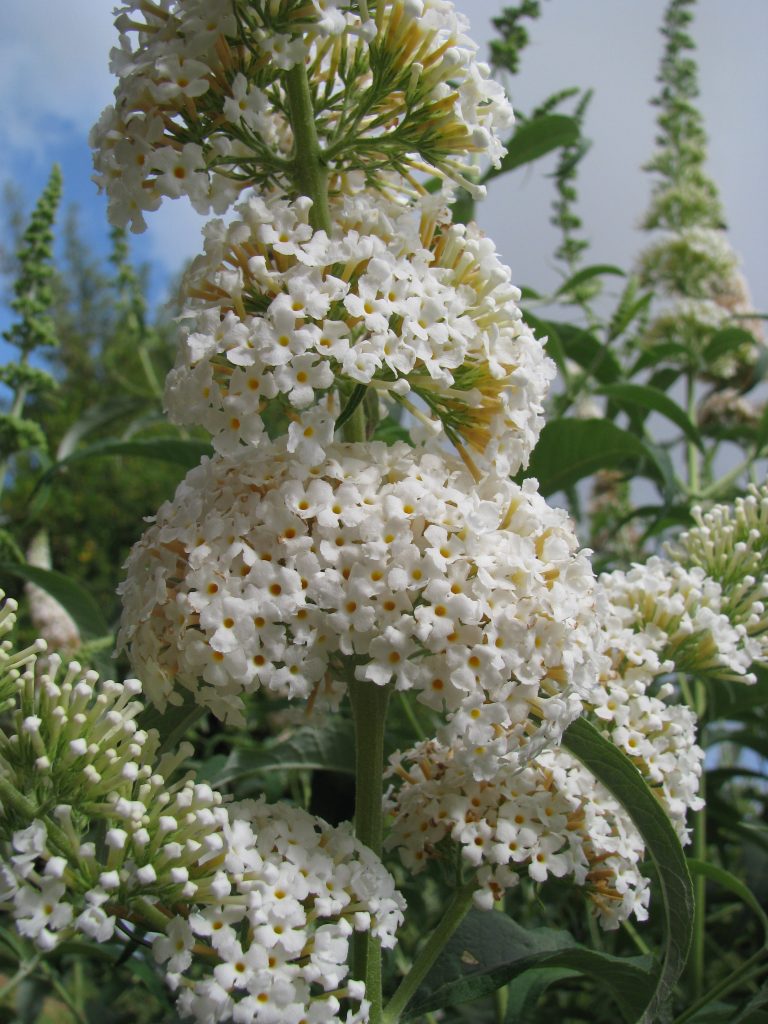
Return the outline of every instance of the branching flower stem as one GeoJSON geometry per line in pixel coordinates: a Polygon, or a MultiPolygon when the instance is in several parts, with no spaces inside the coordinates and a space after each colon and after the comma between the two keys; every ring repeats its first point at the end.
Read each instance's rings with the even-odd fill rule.
{"type": "Polygon", "coordinates": [[[455,891],[441,920],[416,958],[410,969],[386,1007],[383,1017],[383,1024],[397,1024],[413,996],[451,937],[466,915],[472,904],[473,896],[478,887],[475,877],[455,891]]]}
{"type": "Polygon", "coordinates": [[[286,87],[289,103],[291,125],[294,137],[293,177],[299,191],[314,201],[310,219],[315,230],[324,230],[330,234],[331,222],[328,202],[327,171],[324,157],[319,144],[315,122],[315,115],[306,68],[303,63],[298,63],[286,73],[286,87]]]}
{"type": "MultiPolygon", "coordinates": [[[[368,681],[361,682],[350,679],[348,685],[355,727],[356,763],[355,831],[357,838],[372,850],[377,856],[381,855],[383,831],[382,800],[383,796],[384,734],[387,707],[393,685],[379,686],[368,681]]],[[[382,1024],[382,959],[380,942],[368,932],[355,934],[353,946],[352,976],[365,982],[367,999],[371,1002],[370,1024],[382,1024]]]]}

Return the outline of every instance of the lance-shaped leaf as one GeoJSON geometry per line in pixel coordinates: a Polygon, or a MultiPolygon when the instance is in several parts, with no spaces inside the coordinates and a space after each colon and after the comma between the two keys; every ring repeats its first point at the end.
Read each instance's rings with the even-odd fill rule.
{"type": "Polygon", "coordinates": [[[614,353],[592,333],[569,323],[550,321],[543,321],[542,326],[547,333],[554,329],[567,356],[575,362],[592,377],[603,383],[609,383],[618,379],[621,375],[621,365],[614,353]]]}
{"type": "Polygon", "coordinates": [[[662,971],[640,1019],[645,1024],[655,1021],[671,994],[684,969],[693,932],[694,904],[693,888],[685,857],[678,838],[667,815],[631,761],[584,718],[579,718],[569,727],[564,736],[564,745],[612,794],[625,808],[642,837],[657,870],[666,925],[666,947],[662,971]]]}
{"type": "Polygon", "coordinates": [[[663,478],[664,474],[656,463],[654,454],[638,437],[606,420],[582,420],[565,418],[548,421],[542,432],[525,475],[539,479],[541,493],[546,496],[571,486],[583,478],[602,469],[626,468],[640,474],[644,465],[650,467],[649,475],[663,478]]]}
{"type": "Polygon", "coordinates": [[[482,179],[483,183],[504,173],[535,160],[563,146],[570,145],[578,141],[580,132],[578,122],[573,118],[563,115],[552,114],[538,117],[520,124],[511,138],[506,144],[507,152],[498,168],[491,168],[482,179]]]}
{"type": "Polygon", "coordinates": [[[566,280],[558,289],[555,293],[556,298],[573,291],[583,284],[599,276],[626,276],[625,271],[615,265],[601,264],[596,264],[582,269],[566,280]]]}
{"type": "Polygon", "coordinates": [[[288,739],[265,749],[235,751],[211,781],[218,785],[237,782],[249,776],[284,770],[324,770],[355,776],[354,730],[352,720],[335,716],[321,729],[309,726],[300,728],[288,739]]]}
{"type": "Polygon", "coordinates": [[[613,383],[602,386],[599,391],[621,407],[630,410],[639,408],[659,413],[679,427],[688,439],[700,448],[702,447],[702,440],[698,430],[684,409],[661,390],[652,386],[627,383],[613,383]]]}
{"type": "Polygon", "coordinates": [[[4,575],[14,576],[37,585],[60,603],[75,622],[82,638],[86,640],[100,639],[110,634],[111,630],[97,602],[85,587],[60,572],[20,564],[2,563],[0,567],[0,582],[4,575]]]}
{"type": "Polygon", "coordinates": [[[76,449],[70,454],[53,465],[44,476],[41,482],[45,481],[63,468],[74,463],[101,456],[130,456],[165,461],[179,466],[185,469],[193,469],[204,456],[213,454],[209,442],[197,439],[185,439],[163,436],[154,437],[128,440],[119,440],[109,439],[76,449]]]}
{"type": "Polygon", "coordinates": [[[590,977],[610,993],[627,1021],[634,1021],[641,1015],[655,981],[653,960],[648,957],[621,958],[589,949],[578,944],[568,932],[546,928],[526,929],[500,912],[471,910],[447,944],[444,951],[409,1005],[403,1020],[411,1020],[431,1011],[487,995],[514,979],[542,969],[557,969],[558,975],[550,974],[547,980],[551,983],[566,972],[590,977]]]}

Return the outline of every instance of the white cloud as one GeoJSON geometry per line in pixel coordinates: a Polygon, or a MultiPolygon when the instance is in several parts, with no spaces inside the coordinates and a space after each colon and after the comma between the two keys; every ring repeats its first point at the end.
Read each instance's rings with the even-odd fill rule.
{"type": "Polygon", "coordinates": [[[202,227],[210,218],[201,216],[194,211],[186,199],[171,200],[167,198],[158,210],[146,218],[148,226],[146,233],[150,260],[160,262],[169,272],[175,272],[188,260],[198,254],[202,249],[202,227]]]}
{"type": "Polygon", "coordinates": [[[0,107],[3,111],[4,147],[39,157],[64,131],[86,132],[111,97],[113,82],[108,69],[108,53],[116,38],[109,5],[102,0],[79,0],[75,3],[64,3],[59,0],[26,0],[22,3],[4,3],[2,15],[3,31],[0,37],[0,107]]]}

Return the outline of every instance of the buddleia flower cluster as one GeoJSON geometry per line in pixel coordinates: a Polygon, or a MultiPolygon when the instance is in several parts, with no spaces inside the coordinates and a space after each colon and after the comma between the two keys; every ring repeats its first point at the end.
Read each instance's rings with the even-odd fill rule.
{"type": "MultiPolygon", "coordinates": [[[[21,933],[46,949],[80,935],[102,942],[145,929],[182,1014],[203,1022],[381,1021],[379,947],[392,948],[405,906],[379,856],[379,793],[359,802],[355,835],[287,804],[234,803],[181,768],[190,751],[164,752],[158,735],[141,727],[144,700],[162,710],[190,698],[229,725],[246,724],[251,694],[261,691],[312,710],[350,699],[360,751],[361,708],[396,689],[422,704],[435,733],[394,761],[389,840],[413,872],[451,840],[477,874],[478,900],[486,906],[526,873],[535,881],[566,873],[588,889],[606,926],[645,912],[649,889],[639,869],[644,846],[626,811],[560,745],[564,730],[582,713],[635,762],[685,840],[685,811],[696,806],[700,762],[691,712],[668,704],[670,669],[747,678],[753,623],[730,621],[720,585],[704,569],[660,560],[596,581],[566,514],[548,507],[535,481],[513,482],[537,441],[553,366],[520,312],[510,273],[479,229],[450,221],[451,181],[472,189],[470,158],[498,164],[512,112],[448,0],[150,0],[118,9],[117,96],[93,132],[97,178],[108,193],[112,219],[139,228],[164,197],[187,196],[199,210],[230,215],[206,226],[204,250],[185,275],[178,357],[166,385],[167,410],[178,424],[208,430],[214,447],[158,512],[128,558],[119,641],[143,682],[108,683],[53,656],[35,681],[36,649],[7,656],[2,694],[14,725],[0,746],[0,789],[4,810],[4,901],[21,933]],[[372,439],[382,415],[411,443],[372,439]]],[[[357,797],[374,789],[360,770],[357,797]]]]}
{"type": "Polygon", "coordinates": [[[92,134],[98,182],[108,193],[112,220],[143,231],[145,212],[156,209],[164,197],[188,196],[199,212],[224,212],[246,187],[292,186],[292,115],[311,98],[289,73],[297,67],[306,68],[317,130],[334,190],[343,189],[343,175],[361,171],[369,183],[383,183],[393,171],[407,179],[414,171],[435,173],[473,188],[467,154],[482,153],[498,165],[504,150],[499,135],[512,126],[512,113],[501,87],[491,79],[489,67],[477,59],[477,46],[467,35],[468,24],[448,0],[290,0],[247,2],[243,0],[168,0],[125,4],[116,13],[121,45],[112,52],[112,68],[119,78],[114,105],[106,109],[92,134]]]}
{"type": "Polygon", "coordinates": [[[678,671],[752,684],[756,679],[749,669],[755,658],[756,651],[744,624],[731,614],[720,583],[699,566],[686,566],[662,557],[653,556],[644,563],[635,565],[628,571],[615,570],[600,577],[600,581],[607,594],[616,631],[622,629],[638,634],[644,647],[678,671]]]}
{"type": "Polygon", "coordinates": [[[691,511],[695,525],[668,546],[669,555],[684,565],[705,573],[721,587],[721,608],[743,637],[743,644],[752,662],[768,663],[768,615],[765,608],[768,598],[768,485],[759,486],[751,485],[746,496],[737,498],[733,504],[719,504],[706,511],[698,506],[691,511]]]}
{"type": "Polygon", "coordinates": [[[147,681],[149,698],[163,705],[181,685],[222,718],[238,720],[244,694],[263,687],[281,696],[307,698],[315,691],[337,700],[350,676],[378,687],[393,681],[397,689],[415,691],[422,703],[449,714],[448,736],[471,736],[478,765],[503,759],[516,763],[542,723],[556,737],[580,711],[579,699],[592,680],[592,571],[563,514],[548,507],[530,481],[523,487],[493,476],[477,486],[459,461],[381,443],[329,445],[321,463],[309,466],[288,451],[285,439],[228,458],[216,457],[192,472],[132,553],[123,589],[124,613],[122,638],[147,681]]]}
{"type": "MultiPolygon", "coordinates": [[[[141,729],[136,719],[144,708],[139,680],[99,682],[97,675],[52,654],[42,672],[34,670],[41,643],[16,653],[6,640],[0,653],[0,698],[14,730],[0,733],[0,798],[3,806],[0,902],[13,917],[18,931],[44,951],[79,936],[100,942],[131,937],[137,922],[152,936],[152,953],[176,993],[179,1012],[200,1021],[348,1020],[366,1020],[365,985],[349,977],[349,942],[355,931],[371,931],[385,948],[393,946],[405,904],[378,858],[354,838],[348,825],[335,828],[297,808],[254,801],[226,805],[220,793],[177,771],[192,749],[186,744],[175,754],[160,755],[158,733],[141,729]],[[359,1006],[342,1016],[341,999],[359,1006]]],[[[15,616],[13,602],[0,610],[0,629],[11,630],[15,616]]]]}
{"type": "Polygon", "coordinates": [[[644,342],[648,347],[676,345],[666,357],[694,368],[720,384],[734,378],[755,365],[767,341],[760,320],[756,317],[740,262],[726,235],[724,215],[716,186],[705,170],[707,140],[701,116],[695,104],[699,89],[696,62],[689,56],[694,44],[689,33],[692,0],[672,0],[666,9],[663,33],[667,42],[659,79],[662,89],[655,102],[659,106],[657,150],[646,169],[657,175],[644,227],[661,233],[643,252],[637,268],[642,282],[660,293],[664,301],[649,322],[644,342]],[[752,339],[726,351],[706,353],[706,342],[719,330],[732,325],[750,331],[752,339]]]}
{"type": "MultiPolygon", "coordinates": [[[[406,868],[417,873],[448,844],[456,844],[467,868],[476,872],[478,887],[474,900],[481,906],[490,906],[524,877],[541,884],[549,878],[569,876],[585,890],[603,927],[612,929],[632,915],[645,921],[651,888],[640,867],[646,854],[644,841],[627,811],[588,769],[562,747],[542,751],[521,769],[502,764],[491,779],[475,778],[460,744],[444,745],[430,739],[392,757],[388,806],[394,820],[387,844],[397,849],[406,868]]],[[[631,759],[666,811],[682,842],[688,842],[687,813],[704,805],[698,794],[704,752],[696,745],[696,717],[688,707],[669,703],[675,687],[657,681],[676,667],[673,660],[659,658],[658,651],[675,652],[669,637],[660,643],[663,627],[649,622],[647,630],[627,629],[612,602],[613,590],[607,574],[601,577],[597,598],[599,677],[584,701],[586,716],[606,738],[631,759]]],[[[693,642],[706,650],[709,638],[697,633],[693,642]]]]}
{"type": "Polygon", "coordinates": [[[172,419],[184,425],[199,424],[211,432],[216,450],[228,455],[243,445],[257,445],[268,436],[263,416],[279,404],[290,416],[289,449],[302,459],[315,459],[332,439],[337,410],[325,400],[332,388],[370,387],[391,406],[399,404],[416,416],[426,440],[452,440],[475,473],[492,468],[504,476],[524,468],[543,424],[542,403],[555,368],[524,321],[517,305],[520,295],[490,242],[475,226],[453,225],[434,200],[408,205],[358,190],[332,202],[333,235],[311,229],[309,201],[255,195],[236,209],[240,216],[226,225],[215,220],[206,230],[205,256],[196,259],[184,283],[189,296],[177,365],[167,378],[166,405],[172,419]]]}

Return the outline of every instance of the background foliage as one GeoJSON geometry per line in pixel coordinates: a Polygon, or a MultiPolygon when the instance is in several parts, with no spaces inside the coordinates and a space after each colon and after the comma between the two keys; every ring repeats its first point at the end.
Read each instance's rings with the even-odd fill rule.
{"type": "MultiPolygon", "coordinates": [[[[706,135],[696,107],[697,77],[690,23],[691,0],[676,0],[668,9],[657,99],[659,135],[648,169],[655,183],[645,225],[653,239],[632,267],[589,263],[589,229],[578,213],[578,167],[588,148],[589,94],[563,88],[520,117],[503,166],[488,179],[557,151],[551,218],[561,234],[555,254],[563,279],[553,294],[525,289],[526,318],[547,341],[560,373],[544,431],[527,473],[567,503],[600,569],[626,566],[650,554],[691,519],[692,505],[732,499],[763,472],[768,448],[768,416],[764,405],[765,337],[728,242],[716,186],[705,171],[706,135]]],[[[106,269],[82,239],[75,210],[58,217],[59,246],[53,247],[53,225],[60,187],[56,170],[31,216],[10,203],[6,277],[14,322],[6,335],[19,357],[2,371],[9,396],[0,439],[3,587],[18,594],[26,578],[57,596],[75,620],[86,657],[106,662],[118,609],[114,591],[128,547],[208,443],[170,428],[161,415],[161,383],[173,360],[172,303],[158,315],[147,310],[147,268],[134,269],[123,234],[113,232],[111,261],[106,269]],[[42,529],[47,537],[51,564],[33,569],[26,553],[42,529]]],[[[648,926],[598,934],[577,889],[553,879],[541,887],[527,881],[491,917],[470,913],[410,1006],[411,1019],[435,1020],[433,1008],[449,1005],[445,1020],[478,1022],[608,1021],[640,1018],[662,970],[655,957],[664,946],[664,914],[655,911],[648,926]]],[[[765,794],[767,672],[760,669],[756,686],[686,680],[707,749],[706,810],[697,816],[689,862],[697,893],[694,953],[665,1013],[676,1021],[761,1023],[767,1019],[765,896],[768,846],[765,794]]],[[[188,707],[154,720],[170,744],[183,733],[193,738],[199,772],[237,796],[287,796],[333,823],[352,816],[352,726],[343,716],[309,724],[277,701],[251,697],[248,734],[230,732],[188,707]]],[[[139,947],[64,948],[45,963],[7,927],[0,930],[0,1021],[135,1023],[177,1020],[161,980],[139,947]]],[[[398,956],[408,958],[440,912],[458,864],[448,858],[415,884],[400,876],[412,913],[398,956]]],[[[528,38],[526,23],[541,14],[539,3],[528,0],[499,14],[491,57],[496,67],[514,76],[528,38]]],[[[676,919],[685,920],[681,897],[665,876],[676,869],[662,834],[648,843],[659,855],[649,869],[659,889],[674,956],[676,919]]],[[[422,729],[405,703],[393,715],[387,752],[412,743],[422,729]]],[[[457,202],[457,218],[470,219],[473,203],[465,194],[457,202]]],[[[574,733],[571,743],[589,746],[590,737],[574,733]]]]}

